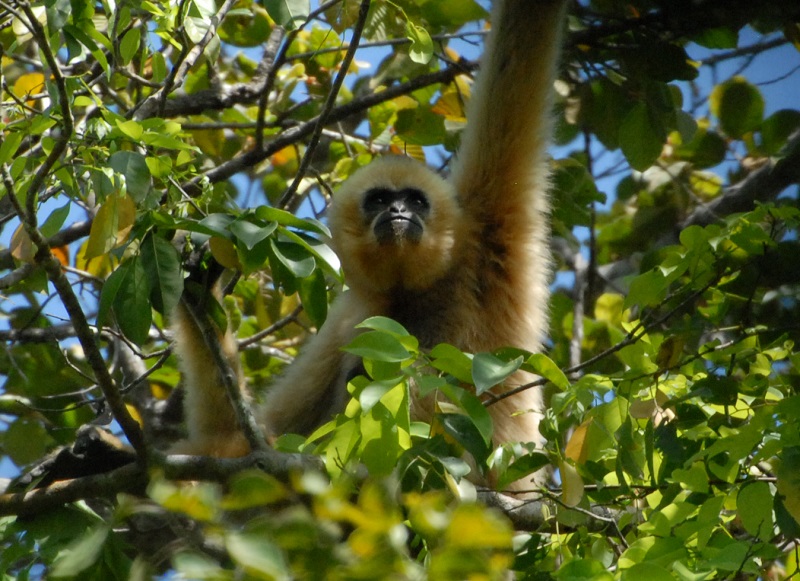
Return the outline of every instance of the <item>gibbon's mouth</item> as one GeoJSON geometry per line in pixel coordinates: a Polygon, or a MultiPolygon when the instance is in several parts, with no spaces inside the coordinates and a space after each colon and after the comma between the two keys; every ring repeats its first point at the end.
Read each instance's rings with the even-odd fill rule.
{"type": "Polygon", "coordinates": [[[414,220],[406,216],[391,216],[386,218],[385,218],[376,223],[376,227],[380,227],[389,224],[395,224],[400,225],[404,223],[407,223],[417,228],[421,228],[421,226],[414,220]]]}
{"type": "Polygon", "coordinates": [[[404,216],[391,216],[383,219],[375,224],[374,231],[379,242],[383,244],[402,241],[418,242],[423,234],[423,228],[421,224],[412,218],[404,216]]]}

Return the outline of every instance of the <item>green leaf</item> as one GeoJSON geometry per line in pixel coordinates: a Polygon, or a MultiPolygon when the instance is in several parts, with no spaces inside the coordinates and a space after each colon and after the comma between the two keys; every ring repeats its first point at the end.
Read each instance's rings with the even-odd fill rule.
{"type": "Polygon", "coordinates": [[[269,206],[260,206],[255,212],[256,217],[267,222],[275,222],[281,226],[292,227],[330,237],[330,232],[326,226],[317,220],[299,218],[290,212],[269,206]]]}
{"type": "Polygon", "coordinates": [[[479,395],[495,386],[503,383],[508,377],[519,369],[523,361],[523,357],[519,356],[510,361],[504,361],[493,355],[488,353],[478,353],[473,357],[471,370],[473,381],[476,391],[479,395]]]}
{"type": "Polygon", "coordinates": [[[293,242],[281,242],[270,239],[270,247],[276,258],[292,275],[298,278],[304,278],[310,276],[313,272],[316,264],[313,256],[303,247],[293,242]]]}
{"type": "Polygon", "coordinates": [[[125,176],[125,182],[127,191],[137,204],[144,202],[145,199],[150,190],[151,180],[150,172],[145,161],[145,157],[137,152],[127,151],[118,151],[110,156],[108,162],[110,167],[116,172],[125,176]]]}
{"type": "Polygon", "coordinates": [[[152,81],[159,84],[165,80],[167,73],[166,61],[165,58],[161,52],[153,52],[151,55],[152,81]]]}
{"type": "Polygon", "coordinates": [[[505,488],[512,483],[536,472],[550,463],[549,458],[544,454],[538,452],[523,455],[510,464],[507,469],[502,472],[498,481],[497,488],[501,490],[505,488]]]}
{"type": "Polygon", "coordinates": [[[71,209],[71,202],[67,201],[63,206],[52,211],[45,221],[40,227],[40,231],[45,238],[49,238],[58,232],[61,228],[69,214],[71,209]]]}
{"type": "Polygon", "coordinates": [[[438,0],[435,2],[427,2],[421,3],[419,7],[424,20],[429,23],[432,27],[446,27],[449,29],[456,29],[467,23],[487,17],[487,11],[473,0],[438,0]]]}
{"type": "Polygon", "coordinates": [[[376,361],[391,362],[401,362],[410,358],[411,354],[397,338],[385,333],[377,331],[368,331],[360,334],[343,349],[347,352],[351,353],[360,357],[376,361]]]}
{"type": "Polygon", "coordinates": [[[408,332],[401,324],[390,318],[379,316],[375,316],[367,319],[355,327],[358,328],[365,328],[383,332],[395,336],[396,338],[409,336],[408,332]]]}
{"type": "Polygon", "coordinates": [[[428,106],[420,106],[408,109],[404,109],[398,112],[395,127],[398,137],[409,144],[426,146],[439,144],[443,142],[446,136],[445,121],[444,117],[435,113],[428,106]]]}
{"type": "Polygon", "coordinates": [[[361,391],[357,397],[362,409],[362,413],[368,413],[381,399],[385,395],[403,381],[402,377],[372,382],[361,391]]]}
{"type": "Polygon", "coordinates": [[[427,64],[433,56],[433,42],[429,34],[425,28],[409,20],[406,23],[406,36],[412,42],[409,51],[409,55],[412,61],[422,64],[427,64]]]}
{"type": "Polygon", "coordinates": [[[225,540],[225,545],[232,559],[246,571],[256,578],[275,580],[287,580],[291,578],[290,573],[281,551],[276,544],[263,533],[249,532],[232,532],[227,533],[225,540]]]}
{"type": "Polygon", "coordinates": [[[153,307],[166,316],[172,313],[180,300],[183,289],[183,278],[181,272],[179,253],[171,243],[157,235],[149,233],[141,244],[141,254],[143,266],[152,287],[151,298],[153,307]]]}
{"type": "Polygon", "coordinates": [[[272,222],[265,225],[258,225],[242,218],[234,220],[228,224],[228,230],[239,240],[244,243],[247,249],[251,249],[257,244],[269,237],[278,228],[277,223],[272,222]]]}
{"type": "Polygon", "coordinates": [[[741,77],[735,77],[715,87],[710,96],[709,100],[711,112],[717,117],[724,132],[732,138],[742,138],[745,134],[757,129],[762,122],[765,106],[763,98],[758,88],[751,84],[741,77]]]}
{"type": "Polygon", "coordinates": [[[570,383],[568,379],[561,369],[548,357],[543,354],[537,353],[530,356],[525,363],[526,368],[546,379],[552,383],[558,388],[563,391],[569,389],[570,383]]]}
{"type": "Polygon", "coordinates": [[[800,127],[800,111],[794,110],[784,109],[776,112],[763,121],[761,128],[761,149],[767,155],[777,155],[785,145],[789,136],[800,127]]]}
{"type": "Polygon", "coordinates": [[[562,579],[570,581],[612,581],[614,577],[601,562],[590,559],[574,559],[559,567],[555,575],[555,579],[562,579]]]}
{"type": "Polygon", "coordinates": [[[24,466],[42,458],[48,446],[55,444],[40,421],[22,418],[18,418],[6,427],[1,439],[3,452],[18,466],[24,466]]]}
{"type": "Polygon", "coordinates": [[[285,499],[288,493],[284,486],[274,477],[261,471],[255,470],[250,470],[245,472],[240,472],[233,477],[226,495],[223,499],[222,506],[225,510],[239,510],[270,505],[285,499]]]}
{"type": "Polygon", "coordinates": [[[639,102],[635,104],[623,120],[619,128],[619,141],[622,151],[629,163],[634,169],[642,171],[651,166],[659,156],[662,150],[665,138],[663,127],[653,121],[652,113],[646,103],[639,102]]]}
{"type": "MultiPolygon", "coordinates": [[[[62,30],[68,41],[73,39],[88,49],[107,74],[110,72],[108,61],[103,50],[99,48],[96,43],[86,31],[72,24],[64,24],[62,30]]],[[[87,32],[97,32],[94,27],[90,19],[81,23],[83,25],[88,27],[87,32]]]]}
{"type": "Polygon", "coordinates": [[[637,276],[631,283],[629,292],[625,299],[624,305],[626,309],[636,305],[644,307],[658,305],[663,301],[666,295],[668,284],[667,280],[659,269],[654,269],[637,276]]]}
{"type": "Polygon", "coordinates": [[[305,312],[315,326],[319,327],[326,321],[328,310],[328,302],[327,285],[322,270],[316,269],[312,275],[301,280],[298,290],[299,296],[305,312]]]}
{"type": "Polygon", "coordinates": [[[709,485],[708,483],[709,479],[705,467],[702,462],[694,462],[688,470],[684,470],[680,468],[672,471],[672,479],[682,484],[688,490],[694,492],[707,493],[709,485]]]}
{"type": "Polygon", "coordinates": [[[52,577],[75,577],[96,563],[103,550],[105,542],[108,537],[110,530],[104,523],[96,526],[81,537],[60,551],[53,564],[52,577]]]}
{"type": "Polygon", "coordinates": [[[492,442],[493,426],[492,420],[487,408],[477,396],[462,388],[448,384],[441,387],[441,391],[452,401],[460,406],[466,413],[476,428],[483,439],[486,446],[490,446],[492,442]]]}
{"type": "Polygon", "coordinates": [[[10,161],[18,149],[25,135],[25,133],[21,131],[12,131],[4,130],[2,142],[0,145],[0,165],[5,164],[10,161]]]}
{"type": "Polygon", "coordinates": [[[716,132],[707,128],[701,126],[696,132],[692,140],[687,143],[676,146],[674,150],[676,157],[690,161],[698,168],[706,168],[714,166],[724,161],[727,150],[726,144],[722,137],[716,132]]]}
{"type": "Polygon", "coordinates": [[[719,27],[717,28],[703,28],[692,36],[692,40],[703,47],[711,49],[733,49],[737,48],[739,38],[737,29],[726,27],[719,27]]]}
{"type": "Polygon", "coordinates": [[[116,124],[120,131],[128,137],[135,141],[139,141],[142,137],[144,133],[144,128],[141,124],[134,120],[125,120],[117,119],[116,124]]]}
{"type": "Polygon", "coordinates": [[[441,414],[440,417],[444,431],[453,438],[468,452],[473,456],[479,469],[484,470],[486,466],[486,462],[491,452],[491,448],[486,442],[478,427],[475,424],[470,417],[460,414],[441,414]]]}
{"type": "Polygon", "coordinates": [[[201,222],[189,222],[181,226],[192,231],[200,232],[221,237],[232,241],[233,237],[229,229],[230,224],[234,222],[235,218],[227,214],[217,213],[207,215],[201,222]]]}
{"type": "Polygon", "coordinates": [[[744,483],[737,496],[737,512],[745,529],[752,535],[764,541],[768,541],[774,537],[773,498],[769,484],[765,482],[744,483]]]}
{"type": "Polygon", "coordinates": [[[639,563],[623,571],[621,577],[621,581],[639,581],[645,579],[649,581],[674,581],[674,577],[667,569],[652,563],[639,563]]]}
{"type": "Polygon", "coordinates": [[[140,45],[141,33],[138,28],[132,28],[125,33],[120,42],[120,54],[123,64],[126,66],[131,63],[138,50],[140,45]]]}
{"type": "Polygon", "coordinates": [[[472,370],[471,357],[461,351],[452,345],[444,344],[439,344],[432,349],[430,354],[432,358],[432,366],[437,369],[451,375],[460,381],[469,384],[472,380],[472,370]]]}
{"type": "Polygon", "coordinates": [[[290,30],[294,29],[300,24],[306,21],[310,12],[310,4],[309,0],[264,0],[263,4],[272,19],[278,24],[290,30]]]}
{"type": "Polygon", "coordinates": [[[138,257],[134,257],[122,263],[109,277],[106,281],[101,292],[98,314],[98,325],[104,325],[109,312],[113,310],[118,324],[124,335],[137,345],[141,345],[147,340],[152,317],[151,308],[149,300],[150,288],[145,270],[138,257]]]}
{"type": "Polygon", "coordinates": [[[694,80],[698,74],[697,68],[692,65],[684,48],[676,44],[660,41],[649,41],[643,39],[636,48],[622,52],[622,61],[637,75],[665,83],[675,80],[694,80]]]}

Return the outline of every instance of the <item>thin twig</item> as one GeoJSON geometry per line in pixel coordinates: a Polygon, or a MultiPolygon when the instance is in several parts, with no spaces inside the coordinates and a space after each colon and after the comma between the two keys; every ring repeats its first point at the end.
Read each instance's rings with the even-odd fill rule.
{"type": "Polygon", "coordinates": [[[339,70],[334,80],[322,110],[319,115],[305,152],[292,183],[280,198],[277,207],[282,208],[288,205],[290,199],[294,196],[301,181],[305,176],[321,137],[322,132],[334,107],[338,95],[358,47],[368,15],[371,0],[362,0],[357,21],[353,28],[351,41],[340,65],[339,70]]]}

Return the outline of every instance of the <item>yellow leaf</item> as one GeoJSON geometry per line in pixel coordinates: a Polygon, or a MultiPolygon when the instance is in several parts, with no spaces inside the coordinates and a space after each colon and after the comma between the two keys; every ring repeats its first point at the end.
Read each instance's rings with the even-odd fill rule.
{"type": "Polygon", "coordinates": [[[397,155],[404,155],[412,158],[424,163],[426,159],[423,147],[419,145],[408,144],[396,135],[393,135],[390,146],[391,153],[397,155]]]}
{"type": "Polygon", "coordinates": [[[23,262],[33,263],[36,249],[21,223],[12,235],[10,246],[11,253],[14,258],[23,262]]]}
{"type": "Polygon", "coordinates": [[[270,157],[270,161],[274,166],[281,167],[291,163],[296,167],[297,163],[297,152],[295,146],[290,146],[282,149],[270,157]]]}
{"type": "Polygon", "coordinates": [[[226,138],[223,130],[219,129],[204,129],[191,131],[191,133],[196,145],[206,154],[212,156],[218,156],[222,154],[223,148],[226,142],[226,138]]]}
{"type": "Polygon", "coordinates": [[[436,102],[432,108],[432,112],[444,116],[447,120],[452,121],[466,122],[465,105],[463,95],[459,92],[451,85],[443,92],[441,96],[436,102]]]}
{"type": "Polygon", "coordinates": [[[135,421],[141,426],[143,425],[143,420],[138,410],[135,406],[126,403],[125,406],[131,418],[135,421]]]}
{"type": "Polygon", "coordinates": [[[211,253],[216,260],[224,267],[237,270],[242,270],[243,268],[237,255],[236,250],[232,242],[224,238],[214,236],[209,241],[209,245],[211,253]]]}
{"type": "Polygon", "coordinates": [[[565,457],[577,463],[585,463],[588,449],[587,435],[589,427],[593,420],[589,419],[577,427],[570,438],[565,450],[565,457]]]}
{"type": "Polygon", "coordinates": [[[69,247],[65,245],[66,246],[55,247],[51,249],[51,252],[56,259],[64,266],[69,266],[69,247]]]}
{"type": "Polygon", "coordinates": [[[134,224],[136,209],[133,200],[127,195],[118,196],[113,194],[102,204],[93,221],[88,242],[84,251],[84,260],[89,260],[105,254],[126,241],[128,235],[134,224]]]}
{"type": "Polygon", "coordinates": [[[82,244],[75,257],[75,268],[89,273],[100,279],[105,279],[114,269],[118,265],[119,259],[114,254],[106,253],[94,258],[87,259],[85,255],[88,240],[82,244]]]}
{"type": "Polygon", "coordinates": [[[562,484],[562,501],[566,506],[573,507],[578,505],[583,498],[584,490],[584,482],[574,466],[566,462],[560,462],[559,468],[562,484]]]}
{"type": "Polygon", "coordinates": [[[595,318],[613,325],[618,325],[622,322],[623,314],[624,296],[614,293],[604,293],[597,299],[594,310],[595,318]]]}
{"type": "MultiPolygon", "coordinates": [[[[18,98],[23,99],[31,95],[39,94],[45,90],[45,79],[42,73],[35,72],[21,75],[14,84],[12,91],[18,98]]],[[[27,104],[34,107],[36,101],[28,99],[27,104]]]]}
{"type": "Polygon", "coordinates": [[[455,510],[446,534],[448,542],[456,547],[470,549],[482,549],[487,548],[512,550],[512,530],[509,522],[498,514],[478,504],[461,504],[455,510]]]}
{"type": "Polygon", "coordinates": [[[152,382],[152,380],[149,384],[151,394],[157,399],[162,401],[167,399],[170,395],[172,393],[172,389],[168,386],[159,382],[152,382]]]}
{"type": "Polygon", "coordinates": [[[656,358],[656,362],[660,370],[665,370],[676,366],[679,362],[682,355],[686,340],[685,336],[673,335],[666,338],[661,344],[656,358]]]}

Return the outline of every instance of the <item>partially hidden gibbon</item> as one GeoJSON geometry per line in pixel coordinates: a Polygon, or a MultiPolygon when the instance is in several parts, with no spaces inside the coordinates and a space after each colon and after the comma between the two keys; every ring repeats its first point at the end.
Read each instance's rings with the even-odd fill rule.
{"type": "MultiPolygon", "coordinates": [[[[349,289],[336,300],[324,325],[269,391],[265,403],[255,411],[269,437],[289,433],[306,434],[344,409],[347,401],[346,381],[361,362],[340,350],[358,334],[355,325],[377,314],[399,321],[427,349],[446,342],[473,354],[510,346],[539,351],[547,325],[548,282],[550,277],[548,170],[547,148],[551,127],[551,100],[566,2],[555,0],[509,0],[495,2],[483,60],[467,109],[468,122],[449,179],[406,157],[383,157],[357,172],[335,193],[329,216],[333,248],[340,257],[349,289]]],[[[174,325],[187,391],[184,401],[188,438],[176,448],[177,452],[218,456],[239,456],[250,452],[202,335],[187,313],[179,308],[174,325]]],[[[494,423],[494,441],[541,441],[538,426],[544,406],[540,389],[529,389],[488,407],[494,423]]],[[[415,419],[431,420],[435,401],[412,397],[412,414],[415,419]]],[[[220,338],[226,355],[238,371],[235,343],[229,333],[220,338]]],[[[531,375],[518,371],[497,393],[531,381],[531,375]]]]}

